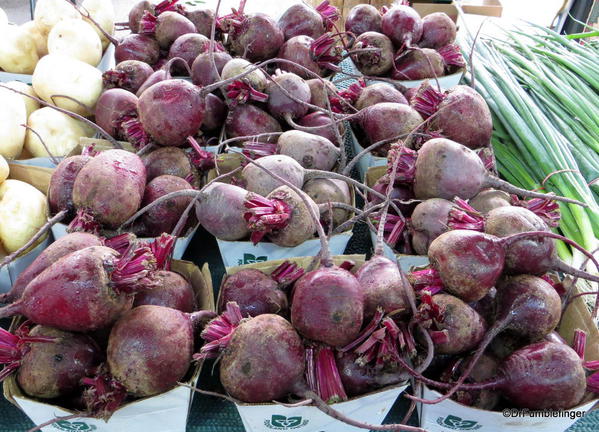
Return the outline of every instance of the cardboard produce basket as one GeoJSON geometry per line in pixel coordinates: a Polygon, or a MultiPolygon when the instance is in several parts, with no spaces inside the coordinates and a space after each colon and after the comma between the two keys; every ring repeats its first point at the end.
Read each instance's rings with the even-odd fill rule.
{"type": "MultiPolygon", "coordinates": [[[[241,265],[295,257],[316,256],[320,250],[320,240],[316,237],[306,241],[296,247],[282,247],[266,241],[261,242],[255,245],[250,240],[230,241],[216,239],[227,273],[233,267],[241,265]]],[[[217,175],[229,172],[239,167],[242,161],[242,157],[236,153],[220,154],[217,160],[218,172],[214,168],[208,175],[208,181],[213,180],[217,175]]],[[[349,241],[353,234],[351,230],[334,235],[329,238],[329,246],[332,255],[339,255],[344,252],[349,241]]],[[[352,205],[355,205],[354,188],[350,187],[352,195],[352,205]]],[[[228,178],[222,181],[227,182],[228,178]]],[[[234,177],[239,177],[236,173],[234,177]]]]}
{"type": "MultiPolygon", "coordinates": [[[[594,399],[583,403],[568,410],[562,411],[545,410],[537,411],[522,409],[506,408],[501,411],[488,411],[467,406],[450,399],[437,404],[419,404],[421,426],[430,432],[443,432],[475,430],[481,432],[527,432],[531,431],[540,432],[561,432],[567,429],[596,405],[599,399],[596,395],[594,399]]],[[[560,334],[568,344],[572,344],[574,329],[581,329],[587,332],[587,341],[585,353],[585,360],[599,360],[599,333],[596,325],[592,319],[584,299],[578,296],[566,310],[558,330],[560,334]]],[[[433,399],[442,395],[438,392],[423,385],[423,397],[427,399],[433,399]]],[[[580,290],[581,282],[576,289],[580,290]]]]}
{"type": "MultiPolygon", "coordinates": [[[[299,432],[351,432],[364,431],[364,429],[357,428],[331,418],[313,406],[287,407],[272,403],[252,404],[243,403],[235,404],[245,428],[246,432],[264,432],[274,430],[293,430],[299,432]]],[[[351,398],[347,401],[333,404],[333,408],[350,417],[371,424],[381,424],[387,415],[397,398],[407,387],[409,383],[406,382],[387,387],[356,397],[351,398]]],[[[272,261],[239,266],[228,269],[228,274],[233,274],[247,268],[257,269],[269,274],[286,260],[281,259],[272,261]]],[[[333,257],[334,263],[338,265],[347,260],[353,261],[356,265],[352,271],[358,269],[366,260],[364,255],[341,255],[333,257]]],[[[314,257],[292,258],[288,260],[295,263],[300,267],[307,269],[314,257]]]]}
{"type": "MultiPolygon", "coordinates": [[[[69,431],[124,432],[185,432],[188,414],[191,404],[194,391],[186,387],[179,386],[159,395],[135,400],[125,404],[115,412],[108,421],[94,418],[86,417],[60,421],[40,430],[47,432],[69,431]]],[[[4,395],[6,399],[18,407],[37,425],[61,416],[73,415],[74,412],[40,399],[34,399],[24,394],[19,387],[13,374],[4,381],[4,395]]],[[[195,292],[199,309],[205,309],[214,310],[214,299],[210,271],[206,263],[201,270],[191,262],[173,260],[172,265],[172,271],[179,273],[189,280],[195,292]]],[[[198,363],[192,366],[184,382],[195,386],[202,365],[198,363]]],[[[15,329],[19,321],[16,317],[12,324],[11,329],[15,329]]]]}
{"type": "MultiPolygon", "coordinates": [[[[47,234],[35,247],[9,264],[0,269],[0,294],[9,291],[16,279],[43,251],[52,241],[51,235],[47,234]]],[[[30,167],[21,166],[13,163],[9,163],[10,174],[9,179],[19,180],[29,184],[35,187],[45,195],[48,188],[43,186],[48,184],[52,170],[46,168],[30,167]]],[[[5,257],[0,255],[0,260],[5,257]]]]}

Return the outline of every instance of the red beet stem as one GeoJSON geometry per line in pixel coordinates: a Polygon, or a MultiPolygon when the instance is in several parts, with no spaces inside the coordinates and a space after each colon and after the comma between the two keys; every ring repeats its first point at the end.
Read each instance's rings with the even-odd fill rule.
{"type": "Polygon", "coordinates": [[[177,4],[179,0],[165,0],[159,3],[154,7],[156,16],[157,16],[167,11],[173,11],[177,9],[177,4]]]}
{"type": "Polygon", "coordinates": [[[428,289],[424,289],[420,291],[420,299],[421,303],[419,306],[417,314],[415,316],[415,320],[418,322],[424,322],[429,320],[433,320],[439,322],[443,322],[444,318],[443,310],[441,308],[434,300],[432,293],[428,289]]]}
{"type": "Polygon", "coordinates": [[[170,270],[171,264],[171,260],[170,258],[175,246],[176,241],[176,237],[166,233],[163,233],[152,242],[151,242],[149,246],[156,260],[156,266],[158,270],[170,270]]]}
{"type": "Polygon", "coordinates": [[[598,372],[591,375],[587,378],[587,391],[599,394],[599,372],[598,372]]]}
{"type": "Polygon", "coordinates": [[[377,328],[383,319],[384,315],[382,308],[377,308],[376,312],[372,319],[367,326],[363,329],[355,340],[349,344],[338,350],[345,353],[346,352],[351,350],[356,347],[369,337],[377,328]]]}
{"type": "Polygon", "coordinates": [[[155,33],[157,21],[157,17],[148,11],[144,11],[144,12],[140,21],[139,32],[140,34],[151,35],[155,33]]]}
{"type": "Polygon", "coordinates": [[[95,143],[93,143],[84,147],[83,146],[82,153],[80,153],[84,156],[88,156],[93,157],[97,156],[99,153],[100,152],[95,149],[95,143]]]}
{"type": "Polygon", "coordinates": [[[350,271],[356,266],[355,262],[350,260],[346,260],[340,264],[339,267],[345,270],[350,271]]]}
{"type": "Polygon", "coordinates": [[[446,66],[456,66],[462,68],[466,66],[465,61],[461,53],[458,45],[454,44],[449,44],[437,50],[437,51],[441,56],[446,66]]]}
{"type": "Polygon", "coordinates": [[[196,360],[211,358],[216,358],[223,349],[227,347],[232,337],[233,333],[243,318],[239,307],[236,302],[228,302],[225,311],[220,315],[212,320],[201,333],[201,338],[207,343],[203,345],[199,353],[194,354],[193,358],[196,360]]]}
{"type": "Polygon", "coordinates": [[[412,107],[422,115],[426,119],[438,111],[439,105],[444,100],[444,95],[435,89],[428,83],[421,86],[412,100],[412,107]]]}
{"type": "Polygon", "coordinates": [[[128,77],[127,73],[113,69],[111,69],[104,72],[102,76],[103,80],[104,87],[111,85],[118,87],[123,87],[128,77]]]}
{"type": "Polygon", "coordinates": [[[330,5],[329,0],[325,0],[315,8],[317,12],[321,15],[326,31],[330,31],[334,27],[334,23],[339,20],[340,17],[338,9],[334,6],[330,5]]]}
{"type": "Polygon", "coordinates": [[[255,89],[249,84],[242,80],[235,80],[227,86],[227,97],[232,100],[234,106],[235,105],[245,103],[251,100],[259,102],[266,102],[268,99],[268,95],[255,89]]]}
{"type": "Polygon", "coordinates": [[[331,33],[325,33],[313,41],[310,46],[310,51],[312,56],[319,65],[321,67],[335,71],[339,71],[341,70],[338,65],[342,59],[341,50],[336,44],[336,40],[331,33]]]}
{"type": "Polygon", "coordinates": [[[18,327],[14,334],[0,327],[0,364],[4,364],[4,368],[0,372],[0,383],[19,368],[21,359],[29,350],[28,344],[33,343],[44,343],[55,342],[57,338],[51,337],[46,337],[42,336],[34,337],[29,336],[31,321],[26,321],[18,327]]]}
{"type": "Polygon", "coordinates": [[[243,144],[243,149],[242,151],[244,155],[254,160],[267,156],[276,154],[277,148],[277,143],[255,142],[247,142],[243,144]]]}
{"type": "Polygon", "coordinates": [[[449,339],[448,334],[446,330],[429,330],[429,333],[432,339],[435,344],[440,344],[449,342],[449,339]]]}
{"type": "Polygon", "coordinates": [[[580,358],[584,360],[587,333],[580,329],[576,329],[574,332],[573,343],[573,348],[579,356],[580,358]]]}
{"type": "Polygon", "coordinates": [[[247,199],[244,205],[248,210],[244,215],[249,230],[252,231],[251,238],[252,244],[257,244],[264,236],[272,231],[285,228],[290,220],[292,211],[288,204],[281,200],[277,199],[270,200],[255,194],[251,194],[251,198],[247,199]]]}
{"type": "Polygon", "coordinates": [[[541,218],[550,227],[556,228],[555,227],[559,226],[560,219],[561,217],[559,205],[555,201],[550,198],[545,199],[541,198],[534,198],[526,200],[522,200],[515,195],[511,195],[512,205],[524,207],[531,211],[541,218]]]}
{"type": "Polygon", "coordinates": [[[314,392],[318,392],[317,384],[316,371],[314,357],[314,349],[311,345],[305,348],[305,361],[306,365],[305,369],[305,373],[304,375],[309,389],[314,392]]]}
{"type": "Polygon", "coordinates": [[[195,138],[190,136],[186,139],[193,149],[190,154],[190,161],[198,170],[203,171],[208,171],[216,166],[215,158],[214,154],[203,149],[201,147],[195,138]]]}
{"type": "Polygon", "coordinates": [[[117,235],[111,238],[103,240],[104,245],[117,251],[121,255],[125,253],[131,246],[135,239],[135,235],[131,233],[122,233],[124,234],[117,235]]]}
{"type": "Polygon", "coordinates": [[[153,277],[153,273],[156,269],[156,259],[150,248],[146,246],[137,247],[133,246],[118,259],[110,276],[113,285],[113,289],[117,292],[131,294],[144,289],[151,289],[158,283],[153,277]]]}
{"type": "Polygon", "coordinates": [[[97,222],[91,212],[87,209],[77,209],[76,215],[67,228],[67,233],[80,232],[84,232],[99,235],[101,228],[101,224],[97,222]]]}
{"type": "Polygon", "coordinates": [[[433,290],[435,294],[444,289],[443,284],[440,276],[438,271],[430,267],[422,270],[413,271],[407,274],[408,279],[416,292],[427,290],[432,296],[433,290]]]}
{"type": "Polygon", "coordinates": [[[84,378],[80,381],[83,385],[88,387],[83,392],[83,399],[87,408],[89,413],[94,417],[108,420],[116,410],[120,408],[125,400],[127,395],[127,391],[125,387],[113,378],[113,377],[101,367],[99,372],[94,378],[88,377],[84,378]]]}
{"type": "Polygon", "coordinates": [[[380,328],[376,330],[359,346],[353,351],[361,356],[356,361],[363,366],[373,362],[378,367],[382,367],[389,364],[397,364],[400,356],[400,341],[403,346],[407,345],[405,340],[403,340],[403,334],[395,322],[391,318],[387,317],[380,322],[380,328]]]}
{"type": "Polygon", "coordinates": [[[319,396],[328,403],[335,403],[348,400],[348,398],[343,386],[332,348],[327,346],[322,346],[317,349],[315,363],[315,371],[317,388],[319,396]]]}
{"type": "Polygon", "coordinates": [[[414,182],[416,168],[417,152],[405,146],[401,142],[391,146],[388,153],[387,168],[387,173],[390,175],[393,171],[395,166],[395,179],[394,183],[406,183],[410,184],[414,182]]]}
{"type": "Polygon", "coordinates": [[[484,231],[485,224],[483,215],[472,207],[464,200],[460,198],[453,199],[454,205],[450,211],[448,217],[448,226],[452,229],[464,229],[469,230],[484,231]]]}
{"type": "Polygon", "coordinates": [[[120,126],[127,141],[131,143],[138,150],[143,148],[150,143],[150,137],[143,128],[143,126],[137,117],[125,117],[120,126]]]}
{"type": "Polygon", "coordinates": [[[305,273],[304,269],[300,268],[296,264],[289,261],[285,261],[272,272],[270,276],[274,280],[280,285],[288,285],[294,282],[298,279],[305,273]]]}

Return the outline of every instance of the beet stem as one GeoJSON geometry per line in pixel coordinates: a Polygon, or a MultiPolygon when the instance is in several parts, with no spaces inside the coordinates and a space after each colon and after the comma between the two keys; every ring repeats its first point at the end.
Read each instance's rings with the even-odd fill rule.
{"type": "Polygon", "coordinates": [[[356,347],[369,337],[377,328],[382,320],[384,316],[384,311],[380,307],[376,310],[375,314],[369,323],[361,332],[355,340],[347,345],[339,349],[340,352],[346,352],[356,347]]]}
{"type": "Polygon", "coordinates": [[[315,362],[316,382],[320,397],[328,403],[335,403],[348,400],[348,397],[343,386],[332,348],[327,346],[322,346],[317,349],[315,362]]]}
{"type": "Polygon", "coordinates": [[[104,246],[108,247],[117,251],[121,255],[126,252],[131,245],[135,239],[135,236],[131,233],[125,233],[109,238],[105,238],[103,241],[104,246]]]}
{"type": "Polygon", "coordinates": [[[490,187],[521,196],[534,198],[549,199],[577,205],[588,208],[588,204],[570,198],[554,195],[540,193],[519,188],[505,181],[493,176],[486,175],[484,183],[481,189],[490,187]]]}
{"type": "Polygon", "coordinates": [[[153,272],[156,270],[156,259],[150,248],[146,246],[137,247],[133,246],[118,259],[110,276],[115,291],[119,293],[127,293],[129,294],[137,292],[143,289],[150,289],[155,287],[158,282],[154,278],[153,272]]]}
{"type": "Polygon", "coordinates": [[[62,220],[67,214],[67,210],[62,210],[49,220],[33,235],[29,241],[16,251],[5,257],[0,263],[0,268],[4,267],[13,261],[21,255],[25,251],[35,244],[36,241],[40,238],[55,224],[62,220]]]}
{"type": "Polygon", "coordinates": [[[584,360],[586,344],[587,336],[586,332],[580,329],[576,329],[574,332],[573,344],[573,348],[582,360],[584,360]]]}
{"type": "Polygon", "coordinates": [[[96,221],[94,217],[88,209],[77,209],[76,215],[67,227],[67,233],[79,232],[90,233],[99,236],[101,229],[101,224],[96,221]]]}

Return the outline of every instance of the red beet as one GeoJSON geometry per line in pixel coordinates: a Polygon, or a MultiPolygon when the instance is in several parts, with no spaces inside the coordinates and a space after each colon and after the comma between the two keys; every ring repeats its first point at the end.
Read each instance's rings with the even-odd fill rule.
{"type": "Polygon", "coordinates": [[[362,90],[355,105],[358,110],[360,110],[379,103],[387,102],[403,104],[409,104],[401,92],[389,84],[383,83],[375,83],[368,86],[362,90]]]}
{"type": "Polygon", "coordinates": [[[114,69],[111,69],[103,73],[104,89],[117,88],[121,88],[135,94],[139,88],[153,72],[152,67],[146,63],[138,60],[126,60],[117,64],[114,69]]]}
{"type": "Polygon", "coordinates": [[[145,12],[140,27],[140,33],[154,36],[161,49],[167,49],[182,35],[196,32],[195,25],[188,19],[177,12],[167,11],[160,14],[157,17],[145,12]]]}
{"type": "Polygon", "coordinates": [[[246,209],[244,204],[248,194],[246,190],[237,186],[218,182],[214,182],[205,189],[206,199],[200,199],[196,208],[196,214],[199,222],[204,228],[218,239],[231,241],[240,240],[247,236],[249,233],[244,215],[246,209]]]}
{"type": "MultiPolygon", "coordinates": [[[[194,8],[193,10],[185,11],[185,15],[195,26],[198,33],[205,36],[209,38],[211,33],[212,24],[215,17],[215,13],[214,10],[207,8],[194,8]]],[[[218,39],[219,36],[218,25],[215,31],[215,35],[218,39]]]]}
{"type": "Polygon", "coordinates": [[[132,117],[137,117],[137,106],[138,98],[132,93],[126,90],[118,88],[115,88],[104,91],[97,101],[95,109],[95,123],[103,129],[113,137],[117,139],[124,139],[125,137],[121,124],[132,117]]]}
{"type": "Polygon", "coordinates": [[[393,67],[393,45],[390,39],[383,34],[375,32],[366,32],[357,37],[353,45],[352,50],[372,49],[377,49],[380,51],[362,52],[352,55],[352,58],[357,68],[365,75],[373,75],[378,76],[386,74],[393,67]]]}
{"type": "Polygon", "coordinates": [[[114,323],[122,313],[131,308],[133,297],[131,293],[145,286],[151,287],[151,280],[147,278],[155,265],[150,251],[142,248],[119,259],[118,253],[112,249],[102,246],[93,246],[67,254],[47,268],[28,284],[19,300],[0,309],[0,317],[6,317],[21,314],[36,323],[61,329],[80,332],[90,331],[106,327],[114,323]]]}
{"type": "Polygon", "coordinates": [[[225,20],[224,25],[229,27],[228,38],[231,53],[239,56],[243,56],[251,62],[255,62],[273,58],[285,40],[283,33],[274,20],[269,16],[263,13],[257,13],[249,15],[245,15],[240,11],[236,19],[225,20]]]}
{"type": "Polygon", "coordinates": [[[408,47],[418,43],[422,36],[423,30],[423,25],[422,20],[418,12],[409,6],[401,5],[396,5],[392,7],[383,15],[381,23],[382,32],[389,37],[396,47],[408,47]]]}
{"type": "Polygon", "coordinates": [[[93,158],[89,156],[77,155],[67,157],[60,162],[52,174],[48,191],[48,201],[51,213],[55,214],[63,210],[68,210],[70,217],[75,213],[75,206],[72,193],[75,180],[80,170],[93,158]]]}
{"type": "Polygon", "coordinates": [[[208,52],[198,55],[191,65],[192,75],[191,73],[192,82],[197,85],[202,86],[206,86],[214,83],[220,80],[220,74],[225,64],[233,58],[226,52],[214,52],[214,61],[216,66],[216,70],[214,70],[211,58],[211,53],[208,52]]]}
{"type": "MultiPolygon", "coordinates": [[[[265,111],[258,107],[250,104],[242,104],[229,111],[225,125],[227,136],[231,138],[242,136],[249,136],[272,132],[282,132],[281,126],[277,120],[265,111]]],[[[277,139],[273,138],[271,141],[277,139]]]]}
{"type": "MultiPolygon", "coordinates": [[[[207,51],[210,45],[210,41],[206,36],[195,33],[189,33],[181,36],[174,41],[169,50],[168,58],[174,58],[176,57],[183,58],[188,64],[190,68],[197,57],[197,56],[207,51]]],[[[184,68],[180,67],[176,69],[177,73],[182,74],[186,73],[184,68]]]]}
{"type": "Polygon", "coordinates": [[[267,106],[270,113],[275,117],[295,119],[302,117],[308,113],[308,106],[292,99],[284,93],[283,89],[296,98],[306,103],[310,103],[311,94],[309,85],[300,77],[292,73],[282,73],[274,76],[267,84],[266,92],[268,95],[267,106]]]}
{"type": "Polygon", "coordinates": [[[419,80],[444,76],[445,65],[442,56],[433,49],[425,48],[408,50],[397,58],[396,58],[392,72],[391,78],[398,80],[419,80]]]}
{"type": "Polygon", "coordinates": [[[115,59],[117,64],[127,60],[137,60],[152,65],[158,61],[160,53],[160,48],[156,40],[148,36],[139,34],[130,34],[123,39],[115,49],[115,59]]]}
{"type": "Polygon", "coordinates": [[[436,12],[425,16],[422,20],[423,30],[421,39],[418,44],[420,47],[427,48],[438,49],[454,42],[456,35],[456,25],[447,14],[440,12],[436,12]]]}
{"type": "Polygon", "coordinates": [[[299,3],[291,6],[287,9],[279,19],[278,26],[282,31],[284,35],[284,39],[287,40],[294,36],[305,35],[314,38],[321,36],[325,31],[325,27],[321,15],[313,8],[303,3],[299,3]]]}
{"type": "Polygon", "coordinates": [[[146,0],[140,0],[130,9],[128,17],[129,28],[132,33],[138,33],[140,29],[140,22],[142,17],[146,11],[154,14],[154,7],[150,1],[146,0]]]}
{"type": "Polygon", "coordinates": [[[364,295],[356,277],[344,269],[337,267],[323,267],[303,275],[295,284],[293,298],[291,304],[291,320],[294,326],[303,336],[313,340],[323,342],[334,347],[341,347],[355,340],[359,333],[363,322],[364,295]]]}
{"type": "Polygon", "coordinates": [[[179,310],[180,311],[190,313],[196,310],[195,294],[191,285],[184,277],[175,272],[163,270],[160,270],[155,273],[156,286],[149,290],[144,290],[137,293],[133,304],[133,308],[143,305],[150,305],[161,306],[179,310]]]}
{"type": "MultiPolygon", "coordinates": [[[[367,143],[372,144],[384,140],[406,135],[418,127],[423,121],[422,117],[412,108],[404,104],[383,102],[376,104],[363,111],[359,119],[360,124],[367,138],[367,143]]],[[[378,147],[378,152],[386,155],[386,150],[390,145],[378,147]]]]}
{"type": "Polygon", "coordinates": [[[367,4],[360,4],[353,7],[350,11],[345,22],[345,30],[353,33],[353,35],[358,36],[363,33],[371,31],[380,33],[382,31],[381,26],[382,17],[378,10],[374,6],[367,4]]]}
{"type": "Polygon", "coordinates": [[[155,178],[162,175],[171,175],[186,179],[193,173],[193,169],[189,159],[184,150],[176,147],[164,147],[155,150],[142,156],[143,163],[146,169],[147,177],[147,182],[151,182],[155,178]]]}
{"type": "MultiPolygon", "coordinates": [[[[318,111],[308,114],[300,119],[297,123],[302,126],[307,127],[319,127],[316,129],[310,129],[310,133],[322,136],[338,146],[338,141],[329,116],[323,112],[318,111]]],[[[342,122],[337,125],[340,135],[343,136],[344,131],[342,122]]]]}

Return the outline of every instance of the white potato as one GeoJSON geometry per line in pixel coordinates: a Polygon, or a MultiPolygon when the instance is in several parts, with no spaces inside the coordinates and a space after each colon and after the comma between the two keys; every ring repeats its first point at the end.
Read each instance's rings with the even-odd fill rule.
{"type": "Polygon", "coordinates": [[[61,21],[53,27],[48,36],[48,50],[49,54],[56,54],[65,55],[87,63],[94,67],[98,65],[102,56],[102,46],[100,38],[89,23],[81,20],[70,19],[61,21]]]}
{"type": "Polygon", "coordinates": [[[34,20],[39,29],[42,34],[48,34],[54,25],[63,20],[72,18],[80,20],[81,16],[73,6],[64,0],[37,0],[36,3],[34,13],[34,20]]]}
{"type": "Polygon", "coordinates": [[[0,184],[0,240],[7,252],[11,253],[17,250],[28,242],[39,229],[46,223],[48,215],[48,209],[46,196],[34,187],[24,182],[17,180],[9,179],[0,184]]]}
{"type": "MultiPolygon", "coordinates": [[[[31,86],[22,82],[16,81],[12,81],[3,84],[7,86],[28,94],[32,96],[37,96],[31,86]]],[[[34,111],[40,108],[40,106],[38,102],[26,96],[20,95],[23,100],[25,104],[26,109],[27,117],[34,111]]]]}
{"type": "Polygon", "coordinates": [[[8,177],[9,173],[9,166],[5,158],[1,155],[0,156],[0,184],[5,181],[8,177]]]}
{"type": "Polygon", "coordinates": [[[0,68],[9,73],[31,74],[35,68],[39,58],[34,40],[28,33],[18,26],[12,25],[0,26],[0,68]]]}
{"type": "MultiPolygon", "coordinates": [[[[116,19],[115,13],[112,1],[102,0],[83,0],[82,7],[89,12],[91,16],[105,32],[114,36],[115,26],[114,24],[116,19]]],[[[104,51],[110,42],[100,30],[96,26],[92,24],[93,28],[97,33],[101,40],[103,49],[104,51]]],[[[86,17],[84,20],[88,21],[86,17]]]]}
{"type": "Polygon", "coordinates": [[[41,58],[33,74],[32,81],[33,88],[40,98],[47,102],[76,113],[87,116],[92,115],[84,107],[66,98],[55,97],[53,102],[51,96],[56,95],[62,95],[71,97],[93,110],[102,90],[102,73],[94,67],[84,62],[62,55],[50,54],[41,58]]]}
{"type": "Polygon", "coordinates": [[[8,159],[13,159],[21,154],[25,138],[25,128],[21,125],[27,123],[27,113],[24,101],[21,96],[5,88],[0,88],[0,155],[8,159]]]}
{"type": "Polygon", "coordinates": [[[1,7],[0,10],[0,26],[7,25],[8,23],[8,18],[5,12],[1,7]]]}
{"type": "Polygon", "coordinates": [[[40,58],[43,56],[48,54],[47,43],[48,33],[42,32],[37,25],[35,21],[28,21],[20,26],[23,30],[27,32],[32,38],[36,46],[37,53],[40,58]]]}
{"type": "MultiPolygon", "coordinates": [[[[45,107],[34,112],[29,118],[28,125],[40,135],[50,152],[54,156],[65,156],[78,144],[81,137],[93,137],[95,130],[79,120],[74,119],[49,107],[45,107]]],[[[26,132],[25,147],[33,157],[48,157],[49,155],[44,146],[36,134],[29,130],[26,132]]]]}

